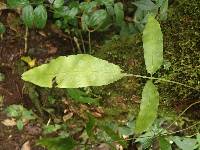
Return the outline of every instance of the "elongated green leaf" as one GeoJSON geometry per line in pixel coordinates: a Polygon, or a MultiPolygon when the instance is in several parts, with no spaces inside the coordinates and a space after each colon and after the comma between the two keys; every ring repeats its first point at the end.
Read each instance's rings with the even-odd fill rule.
{"type": "Polygon", "coordinates": [[[16,8],[20,6],[24,6],[30,3],[29,2],[28,0],[7,0],[7,3],[10,8],[16,8]]]}
{"type": "Polygon", "coordinates": [[[64,4],[64,0],[54,0],[53,6],[54,8],[58,8],[62,6],[64,4]]]}
{"type": "Polygon", "coordinates": [[[53,82],[51,82],[55,79],[58,88],[75,88],[91,86],[100,86],[109,84],[120,79],[125,75],[122,71],[119,66],[115,65],[104,60],[99,59],[90,55],[84,54],[79,54],[77,55],[71,55],[67,57],[63,56],[58,57],[58,58],[53,60],[48,64],[44,64],[38,67],[32,69],[26,72],[22,75],[22,79],[33,83],[39,86],[44,87],[52,87],[53,82]]]}
{"type": "Polygon", "coordinates": [[[27,27],[31,28],[33,25],[34,16],[33,9],[32,5],[29,5],[25,6],[22,10],[22,19],[24,23],[27,27]]]}
{"type": "Polygon", "coordinates": [[[172,150],[171,145],[164,137],[159,137],[159,142],[160,150],[172,150]]]}
{"type": "Polygon", "coordinates": [[[5,25],[4,27],[3,23],[0,22],[0,34],[3,34],[6,30],[5,25]]]}
{"type": "Polygon", "coordinates": [[[137,133],[141,133],[147,130],[153,123],[156,118],[157,114],[158,107],[159,103],[159,94],[156,87],[155,86],[150,79],[145,85],[145,86],[142,93],[142,98],[140,106],[140,111],[138,117],[136,121],[136,129],[135,129],[137,133]]]}
{"type": "Polygon", "coordinates": [[[78,89],[67,89],[67,93],[68,93],[70,97],[76,101],[80,102],[81,103],[93,104],[98,105],[99,104],[98,100],[94,99],[90,97],[85,93],[82,91],[78,89]]]}
{"type": "Polygon", "coordinates": [[[116,3],[114,6],[114,10],[116,17],[116,22],[119,26],[120,25],[122,24],[124,20],[124,17],[123,4],[120,2],[116,3]]]}
{"type": "Polygon", "coordinates": [[[49,150],[73,150],[76,145],[75,141],[71,138],[70,137],[66,138],[60,137],[57,137],[53,138],[43,138],[37,141],[37,145],[40,145],[45,147],[49,150]]]}
{"type": "Polygon", "coordinates": [[[148,17],[147,25],[146,23],[145,28],[143,32],[143,41],[144,55],[146,68],[148,73],[149,73],[152,75],[159,69],[163,62],[163,37],[159,22],[152,16],[150,14],[148,17]]]}
{"type": "Polygon", "coordinates": [[[35,27],[39,28],[40,29],[44,28],[46,24],[47,18],[47,13],[46,8],[42,5],[37,6],[34,10],[34,23],[35,27]]]}

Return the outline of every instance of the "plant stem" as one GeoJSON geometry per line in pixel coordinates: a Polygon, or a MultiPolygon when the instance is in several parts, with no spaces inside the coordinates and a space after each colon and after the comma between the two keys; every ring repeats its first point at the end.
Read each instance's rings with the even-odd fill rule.
{"type": "Polygon", "coordinates": [[[161,81],[175,84],[183,86],[194,90],[199,91],[199,90],[193,87],[189,86],[185,84],[174,81],[169,80],[161,78],[151,77],[139,75],[127,74],[124,75],[127,76],[135,76],[133,77],[148,79],[161,81]]]}
{"type": "Polygon", "coordinates": [[[92,32],[88,31],[88,35],[89,47],[89,54],[92,54],[91,41],[91,33],[92,32]]]}
{"type": "Polygon", "coordinates": [[[80,36],[83,48],[83,52],[86,53],[85,45],[81,31],[80,32],[80,36]]]}
{"type": "Polygon", "coordinates": [[[168,129],[179,119],[180,119],[181,116],[190,108],[195,105],[200,103],[200,101],[196,101],[198,102],[193,103],[186,108],[186,109],[181,112],[181,115],[180,113],[176,120],[175,120],[166,128],[168,129]]]}

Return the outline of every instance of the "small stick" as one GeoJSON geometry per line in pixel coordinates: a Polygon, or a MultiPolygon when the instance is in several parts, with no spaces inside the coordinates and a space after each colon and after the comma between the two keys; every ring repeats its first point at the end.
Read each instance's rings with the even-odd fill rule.
{"type": "Polygon", "coordinates": [[[24,52],[27,53],[28,45],[28,27],[26,25],[26,28],[24,40],[25,43],[24,48],[24,52]]]}

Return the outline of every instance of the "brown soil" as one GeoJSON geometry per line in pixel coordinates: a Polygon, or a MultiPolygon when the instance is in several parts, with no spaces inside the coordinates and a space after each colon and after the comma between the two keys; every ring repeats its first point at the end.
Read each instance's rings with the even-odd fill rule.
{"type": "MultiPolygon", "coordinates": [[[[11,24],[8,23],[8,14],[16,15],[16,12],[7,12],[7,11],[0,14],[0,19],[6,26],[6,32],[3,36],[3,39],[0,40],[0,72],[5,75],[5,80],[0,83],[0,95],[4,96],[3,104],[3,108],[0,109],[0,122],[6,119],[6,115],[1,111],[7,106],[11,104],[22,104],[30,108],[32,104],[29,99],[23,93],[23,83],[20,77],[19,68],[17,68],[17,63],[19,63],[21,56],[30,56],[37,59],[37,62],[41,62],[47,58],[58,55],[65,55],[70,53],[72,45],[73,44],[67,36],[65,36],[53,27],[49,26],[43,31],[38,31],[33,29],[29,30],[28,43],[28,54],[24,51],[24,47],[25,39],[24,41],[25,30],[23,26],[17,25],[15,29],[11,24]]],[[[23,132],[18,131],[15,127],[7,127],[0,123],[0,140],[1,150],[20,150],[22,145],[27,141],[30,141],[32,150],[38,150],[42,149],[34,146],[34,140],[39,137],[40,133],[33,134],[32,130],[36,128],[41,129],[37,125],[33,125],[33,126],[29,124],[24,128],[23,132]],[[31,131],[26,131],[28,126],[28,129],[31,131]]]]}

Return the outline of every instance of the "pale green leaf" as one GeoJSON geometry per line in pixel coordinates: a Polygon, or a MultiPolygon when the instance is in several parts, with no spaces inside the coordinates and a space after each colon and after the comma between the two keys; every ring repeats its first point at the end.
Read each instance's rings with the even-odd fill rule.
{"type": "Polygon", "coordinates": [[[196,137],[197,137],[197,140],[199,147],[200,150],[200,133],[198,133],[196,137]]]}
{"type": "Polygon", "coordinates": [[[64,0],[54,0],[53,5],[54,8],[58,8],[62,6],[64,4],[64,0]]]}
{"type": "Polygon", "coordinates": [[[168,140],[167,140],[163,137],[159,137],[159,142],[160,150],[172,150],[171,145],[168,140]]]}
{"type": "Polygon", "coordinates": [[[122,71],[119,66],[113,64],[101,59],[99,59],[90,55],[84,54],[79,54],[77,55],[71,55],[67,57],[63,56],[58,57],[57,59],[53,59],[49,64],[44,64],[38,67],[36,67],[26,72],[22,75],[22,79],[26,81],[32,82],[32,83],[42,87],[50,87],[50,89],[53,85],[53,82],[54,78],[57,85],[56,87],[61,88],[75,88],[91,86],[100,86],[109,84],[120,79],[125,75],[122,71]]]}
{"type": "Polygon", "coordinates": [[[143,41],[144,55],[146,68],[148,73],[149,73],[152,75],[160,68],[163,62],[163,37],[159,22],[153,17],[154,16],[149,15],[147,21],[147,25],[146,23],[145,28],[143,32],[143,41]]]}
{"type": "Polygon", "coordinates": [[[22,130],[24,126],[23,121],[21,120],[17,120],[17,126],[18,130],[22,130]]]}
{"type": "Polygon", "coordinates": [[[34,23],[35,27],[39,28],[40,29],[44,28],[46,24],[47,20],[47,13],[46,8],[42,5],[37,6],[34,10],[34,23]]]}
{"type": "Polygon", "coordinates": [[[22,10],[22,19],[25,25],[30,28],[33,26],[34,15],[33,11],[33,7],[30,5],[25,6],[22,10]]]}
{"type": "Polygon", "coordinates": [[[156,87],[155,86],[150,79],[145,85],[145,86],[142,93],[142,98],[140,106],[140,111],[136,121],[136,129],[135,129],[137,133],[141,133],[147,130],[153,123],[156,118],[157,114],[158,107],[159,103],[159,94],[156,87]]]}
{"type": "Polygon", "coordinates": [[[181,150],[193,150],[197,148],[197,144],[196,146],[197,143],[197,140],[192,138],[188,138],[184,137],[174,136],[172,139],[181,150]]]}

